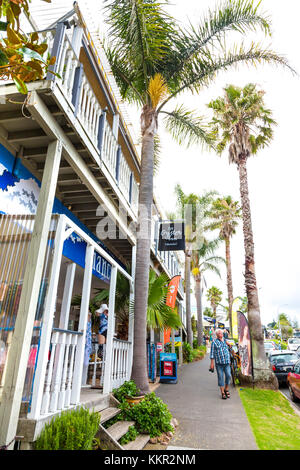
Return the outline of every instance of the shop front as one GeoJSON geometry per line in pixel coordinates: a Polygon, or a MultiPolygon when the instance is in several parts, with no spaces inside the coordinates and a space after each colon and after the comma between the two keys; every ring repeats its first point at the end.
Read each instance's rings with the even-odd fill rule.
{"type": "MultiPolygon", "coordinates": [[[[93,234],[63,206],[59,200],[55,199],[47,243],[46,255],[43,261],[42,278],[34,324],[23,392],[23,411],[28,418],[36,420],[73,407],[81,403],[82,386],[96,385],[100,393],[108,393],[116,386],[129,378],[132,358],[132,318],[128,323],[127,340],[118,338],[115,323],[115,299],[117,274],[124,276],[129,282],[131,297],[133,290],[133,279],[125,268],[93,234]],[[92,301],[96,294],[104,291],[108,293],[106,302],[109,307],[107,341],[102,356],[98,359],[97,326],[92,309],[92,301]],[[91,332],[88,328],[90,317],[93,321],[91,332]],[[89,349],[88,341],[92,340],[93,349],[89,349]]],[[[0,156],[0,394],[3,389],[8,372],[7,367],[11,341],[13,336],[25,271],[28,261],[29,248],[32,236],[40,188],[40,183],[22,165],[16,166],[16,160],[3,147],[0,156]]]]}

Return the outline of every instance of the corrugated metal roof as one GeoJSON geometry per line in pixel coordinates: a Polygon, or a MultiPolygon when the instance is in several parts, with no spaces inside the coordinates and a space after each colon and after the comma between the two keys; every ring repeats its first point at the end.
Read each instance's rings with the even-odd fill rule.
{"type": "Polygon", "coordinates": [[[30,5],[30,13],[38,27],[39,31],[45,29],[55,22],[61,17],[69,11],[72,10],[74,1],[72,0],[52,0],[51,4],[44,2],[40,0],[31,0],[30,5]]]}

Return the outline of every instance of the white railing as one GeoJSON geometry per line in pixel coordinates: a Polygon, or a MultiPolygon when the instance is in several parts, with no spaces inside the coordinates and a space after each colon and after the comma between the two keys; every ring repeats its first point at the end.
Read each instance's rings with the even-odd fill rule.
{"type": "Polygon", "coordinates": [[[85,75],[83,75],[83,79],[81,87],[79,100],[77,117],[89,137],[98,151],[98,143],[99,121],[102,111],[99,103],[92,89],[90,84],[85,75]]]}
{"type": "Polygon", "coordinates": [[[132,346],[130,342],[114,338],[113,341],[112,356],[111,379],[111,389],[117,388],[121,386],[126,380],[129,380],[130,373],[129,369],[130,359],[130,351],[132,346]]]}
{"type": "Polygon", "coordinates": [[[57,78],[57,83],[60,85],[65,97],[68,99],[68,103],[72,105],[72,94],[76,67],[80,66],[80,63],[73,49],[69,37],[65,36],[60,56],[58,60],[57,68],[57,72],[61,78],[57,78]]]}
{"type": "Polygon", "coordinates": [[[117,157],[118,143],[107,121],[108,120],[104,120],[103,139],[103,145],[101,155],[102,159],[106,165],[114,179],[116,178],[116,171],[117,157]]]}
{"type": "Polygon", "coordinates": [[[40,413],[42,415],[52,414],[59,410],[63,410],[69,408],[71,405],[71,397],[74,369],[74,362],[79,333],[66,330],[53,329],[50,348],[50,357],[48,361],[47,370],[44,386],[44,391],[40,413]]]}
{"type": "Polygon", "coordinates": [[[121,151],[120,155],[119,170],[119,186],[121,190],[124,194],[128,200],[129,196],[130,186],[130,179],[131,171],[122,151],[121,151]]]}
{"type": "MultiPolygon", "coordinates": [[[[100,119],[102,112],[100,104],[85,73],[83,72],[81,85],[78,89],[78,98],[75,110],[74,101],[74,87],[76,70],[82,65],[74,51],[69,37],[65,33],[56,61],[56,72],[60,77],[53,75],[52,79],[62,92],[68,103],[81,125],[87,137],[92,143],[96,151],[101,154],[101,157],[108,170],[128,202],[130,194],[130,180],[131,170],[122,152],[120,156],[118,173],[119,175],[118,181],[116,181],[117,167],[117,158],[118,142],[107,120],[103,119],[103,129],[100,131],[100,119]],[[99,132],[103,132],[102,148],[99,148],[99,132]]],[[[39,34],[43,42],[47,42],[48,48],[44,55],[45,60],[49,53],[55,55],[53,48],[55,34],[55,30],[40,32],[39,34]]],[[[138,201],[138,186],[133,176],[132,181],[131,208],[137,213],[138,201]]]]}

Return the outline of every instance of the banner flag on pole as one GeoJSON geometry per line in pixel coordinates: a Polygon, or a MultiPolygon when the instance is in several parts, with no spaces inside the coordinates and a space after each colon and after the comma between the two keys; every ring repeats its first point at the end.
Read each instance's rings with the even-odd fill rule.
{"type": "MultiPolygon", "coordinates": [[[[173,309],[175,308],[177,293],[181,277],[180,275],[176,275],[170,280],[168,288],[168,293],[166,299],[166,305],[167,305],[173,309]]],[[[171,329],[168,329],[164,330],[164,343],[166,344],[170,342],[171,329]]]]}
{"type": "Polygon", "coordinates": [[[251,342],[250,331],[247,319],[242,312],[238,311],[237,313],[238,329],[238,338],[239,350],[241,366],[241,373],[246,376],[252,376],[252,359],[251,342]]]}

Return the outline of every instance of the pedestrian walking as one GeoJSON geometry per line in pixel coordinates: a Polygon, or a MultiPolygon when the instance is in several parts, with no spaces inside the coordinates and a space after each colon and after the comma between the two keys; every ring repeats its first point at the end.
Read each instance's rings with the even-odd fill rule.
{"type": "Polygon", "coordinates": [[[218,386],[220,387],[221,395],[222,399],[230,398],[229,385],[231,378],[230,360],[230,356],[229,347],[226,341],[223,337],[223,331],[220,329],[216,329],[216,339],[212,341],[211,347],[210,358],[210,371],[213,372],[214,370],[214,365],[215,363],[217,373],[218,381],[218,386]]]}

